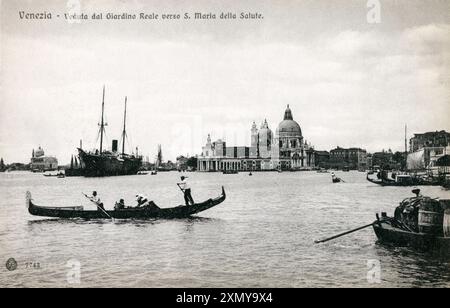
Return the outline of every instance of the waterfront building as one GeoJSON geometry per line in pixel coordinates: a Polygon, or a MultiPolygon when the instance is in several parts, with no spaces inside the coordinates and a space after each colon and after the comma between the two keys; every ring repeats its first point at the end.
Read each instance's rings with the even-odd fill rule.
{"type": "Polygon", "coordinates": [[[226,142],[220,139],[212,143],[211,135],[208,135],[206,144],[202,149],[202,153],[198,160],[198,171],[252,171],[275,170],[295,170],[310,169],[315,166],[315,156],[313,147],[304,140],[300,126],[293,118],[292,112],[288,104],[282,121],[278,126],[275,135],[269,126],[267,120],[263,121],[259,129],[254,121],[250,130],[251,138],[251,142],[250,146],[227,146],[226,142]]]}
{"type": "Polygon", "coordinates": [[[56,170],[58,169],[58,161],[56,157],[50,156],[45,156],[45,153],[43,149],[39,146],[39,148],[35,151],[33,148],[32,154],[30,168],[33,172],[40,172],[56,170]]]}
{"type": "Polygon", "coordinates": [[[329,164],[330,154],[328,151],[314,151],[314,158],[315,166],[321,168],[327,168],[329,164]]]}
{"type": "MultiPolygon", "coordinates": [[[[378,166],[384,169],[389,169],[393,168],[391,167],[397,164],[393,162],[393,154],[391,150],[390,149],[387,151],[383,150],[380,152],[376,152],[372,154],[372,163],[374,166],[378,166]]],[[[373,165],[368,165],[371,166],[373,165]]]]}
{"type": "Polygon", "coordinates": [[[436,176],[439,172],[439,166],[437,163],[440,158],[450,154],[450,146],[434,146],[429,147],[423,147],[412,153],[408,153],[407,160],[407,169],[411,171],[423,171],[427,170],[436,176]]]}
{"type": "Polygon", "coordinates": [[[356,170],[357,169],[367,169],[367,153],[365,149],[358,148],[352,147],[354,148],[342,148],[338,146],[338,147],[330,151],[330,156],[329,165],[331,168],[340,169],[347,168],[356,170]]]}
{"type": "Polygon", "coordinates": [[[414,134],[414,137],[411,138],[409,143],[410,145],[410,154],[426,147],[436,147],[434,148],[442,147],[446,147],[450,145],[450,133],[443,130],[441,131],[429,132],[417,134],[414,134]]]}
{"type": "Polygon", "coordinates": [[[413,171],[424,171],[426,170],[435,175],[439,174],[439,167],[438,160],[443,157],[450,154],[450,133],[443,131],[436,131],[434,132],[428,132],[420,134],[415,134],[410,140],[410,151],[407,156],[407,169],[413,171]]]}

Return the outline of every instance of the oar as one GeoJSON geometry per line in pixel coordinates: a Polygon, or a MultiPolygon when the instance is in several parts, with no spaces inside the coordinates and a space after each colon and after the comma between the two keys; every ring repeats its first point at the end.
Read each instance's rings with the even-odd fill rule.
{"type": "Polygon", "coordinates": [[[340,237],[357,231],[367,228],[374,225],[375,223],[376,222],[369,224],[352,230],[336,235],[329,238],[328,238],[321,240],[317,240],[313,243],[321,243],[329,241],[340,237]]]}
{"type": "Polygon", "coordinates": [[[96,204],[97,208],[101,210],[106,216],[112,220],[114,219],[102,208],[88,196],[84,193],[82,194],[92,202],[95,204],[96,204]]]}
{"type": "Polygon", "coordinates": [[[343,183],[347,183],[342,179],[340,177],[340,181],[345,182],[343,183]]]}
{"type": "Polygon", "coordinates": [[[179,183],[177,183],[177,185],[182,193],[184,194],[184,190],[181,188],[179,183]]]}

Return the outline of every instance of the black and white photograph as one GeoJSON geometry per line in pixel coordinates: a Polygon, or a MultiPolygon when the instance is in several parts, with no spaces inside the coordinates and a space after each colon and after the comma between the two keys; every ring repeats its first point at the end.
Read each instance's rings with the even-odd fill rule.
{"type": "Polygon", "coordinates": [[[450,288],[450,1],[446,0],[61,0],[0,0],[0,288],[132,288],[171,289],[173,294],[162,299],[167,304],[281,303],[280,289],[315,288],[450,288]]]}

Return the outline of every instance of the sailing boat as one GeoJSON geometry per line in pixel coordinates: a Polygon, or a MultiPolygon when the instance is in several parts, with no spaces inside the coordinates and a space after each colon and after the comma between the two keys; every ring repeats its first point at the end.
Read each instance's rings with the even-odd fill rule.
{"type": "Polygon", "coordinates": [[[125,97],[125,104],[124,119],[122,137],[122,150],[120,154],[117,147],[118,143],[116,139],[112,141],[112,151],[107,151],[103,149],[103,139],[105,131],[105,126],[107,125],[104,121],[105,89],[105,86],[103,89],[102,110],[99,134],[100,134],[100,148],[94,152],[87,152],[78,147],[79,157],[84,170],[84,176],[89,177],[114,176],[123,175],[132,175],[137,174],[142,164],[142,157],[137,155],[129,154],[125,154],[125,141],[127,136],[126,131],[126,117],[127,97],[125,97]]]}
{"type": "Polygon", "coordinates": [[[155,162],[154,167],[154,171],[150,174],[154,175],[157,175],[157,173],[162,164],[162,154],[161,145],[158,145],[158,153],[155,162]]]}

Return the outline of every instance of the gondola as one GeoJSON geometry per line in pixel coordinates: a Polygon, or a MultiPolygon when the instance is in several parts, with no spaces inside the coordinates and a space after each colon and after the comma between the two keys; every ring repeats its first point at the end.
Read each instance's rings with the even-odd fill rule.
{"type": "Polygon", "coordinates": [[[26,198],[26,202],[30,215],[49,217],[64,218],[68,219],[72,218],[93,219],[150,219],[161,218],[166,219],[183,218],[187,218],[193,215],[211,208],[223,202],[226,198],[226,194],[224,189],[222,186],[222,195],[214,199],[209,199],[201,203],[197,203],[189,206],[179,206],[171,208],[161,208],[155,205],[138,208],[128,208],[117,210],[84,210],[82,206],[68,207],[44,207],[33,204],[31,193],[27,191],[26,198]]]}

